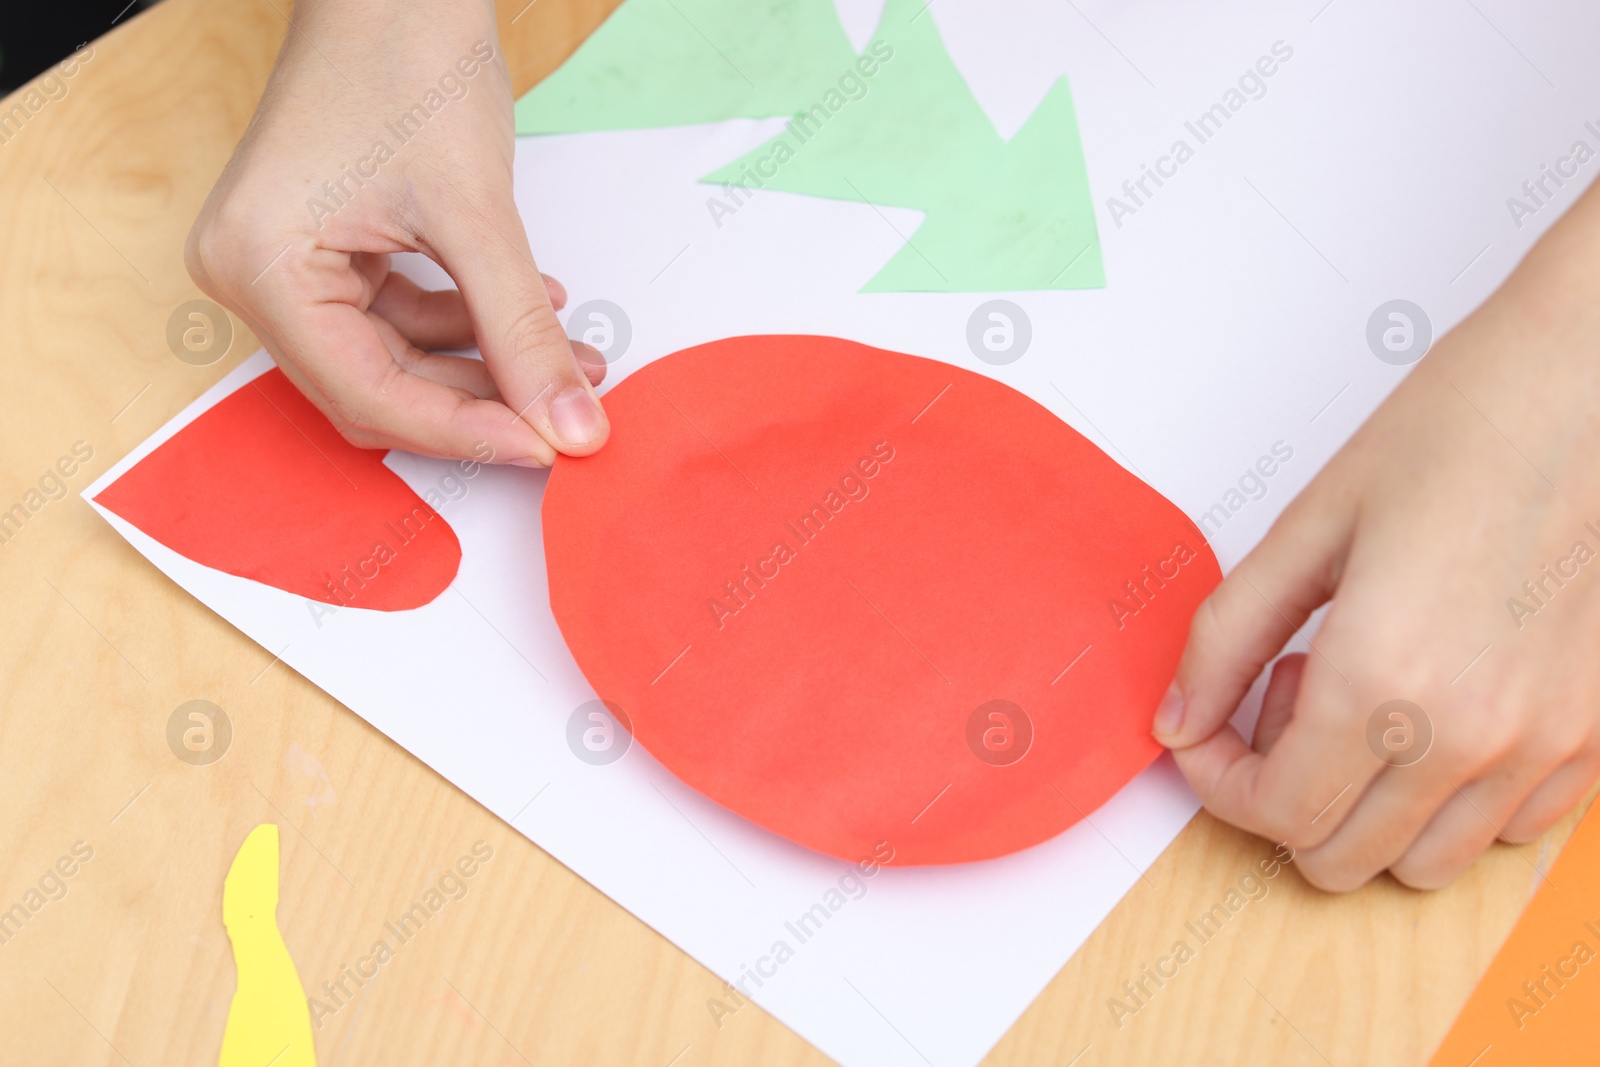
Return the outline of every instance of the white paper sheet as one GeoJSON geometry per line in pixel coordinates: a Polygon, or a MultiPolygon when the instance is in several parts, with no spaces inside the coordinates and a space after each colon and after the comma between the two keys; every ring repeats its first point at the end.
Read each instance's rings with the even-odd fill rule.
{"type": "MultiPolygon", "coordinates": [[[[1590,160],[1519,227],[1506,203],[1581,140],[1600,151],[1600,71],[1589,52],[1600,36],[1600,8],[1575,2],[1313,0],[1303,3],[938,0],[927,11],[1001,134],[1013,134],[1059,74],[1071,77],[1109,278],[1105,290],[1008,294],[1032,320],[1032,349],[1006,367],[980,363],[966,347],[967,316],[992,294],[857,294],[918,223],[918,213],[762,191],[718,227],[695,179],[765,139],[782,123],[741,121],[694,128],[525,139],[517,145],[517,196],[542,268],[565,281],[574,307],[603,298],[625,309],[634,334],[609,383],[655,358],[705,340],[750,333],[826,333],[958,364],[1002,380],[1047,406],[1199,521],[1277,441],[1294,453],[1256,498],[1206,528],[1225,569],[1238,561],[1286,504],[1405,373],[1368,350],[1367,319],[1382,302],[1403,297],[1425,308],[1437,337],[1485,297],[1600,167],[1590,160]],[[1185,128],[1278,41],[1294,50],[1265,87],[1119,226],[1105,203],[1186,134],[1185,128]]],[[[1194,813],[1196,800],[1164,758],[1081,825],[1022,855],[951,869],[885,869],[802,945],[785,926],[837,886],[848,865],[790,846],[688,790],[639,748],[606,767],[580,762],[566,746],[567,717],[593,695],[567,652],[548,608],[539,523],[542,474],[486,468],[441,510],[461,539],[464,562],[452,590],[424,608],[396,614],[347,609],[317,620],[303,599],[187,561],[102,509],[116,530],[183,587],[725,979],[739,981],[783,939],[795,955],[749,988],[760,1005],[841,1064],[967,1067],[985,1054],[1194,813]]],[[[90,488],[91,497],[200,411],[270,365],[259,352],[90,488]]],[[[419,492],[438,484],[454,465],[396,453],[387,462],[419,492]]],[[[851,0],[845,23],[859,44],[883,0],[851,0]]],[[[444,285],[437,267],[413,260],[406,270],[444,285]]]]}

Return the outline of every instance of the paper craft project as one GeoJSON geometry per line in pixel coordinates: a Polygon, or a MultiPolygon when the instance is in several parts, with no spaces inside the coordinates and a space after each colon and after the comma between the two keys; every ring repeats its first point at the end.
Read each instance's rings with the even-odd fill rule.
{"type": "Polygon", "coordinates": [[[1578,1067],[1595,1063],[1596,1019],[1600,1014],[1600,984],[1589,980],[1588,970],[1600,965],[1600,819],[1589,809],[1540,885],[1531,903],[1496,956],[1430,1062],[1431,1067],[1510,1067],[1534,1063],[1545,1067],[1578,1067]]]}
{"type": "Polygon", "coordinates": [[[437,511],[383,464],[384,452],[356,448],[345,441],[327,419],[275,368],[203,413],[127,475],[98,494],[95,500],[165,545],[200,564],[328,604],[391,611],[415,608],[435,599],[455,577],[462,553],[456,536],[437,511]]]}
{"type": "MultiPolygon", "coordinates": [[[[1197,803],[1168,757],[1157,758],[1099,806],[1055,779],[1083,817],[1033,846],[969,863],[921,863],[974,782],[1036,773],[1056,730],[1114,723],[1166,683],[1157,650],[1106,688],[1118,642],[1072,644],[1074,619],[1167,650],[1179,595],[1210,580],[1190,562],[1129,617],[1105,602],[1172,564],[1155,532],[1194,527],[1226,571],[1406,373],[1368,346],[1368,322],[1393,300],[1410,301],[1439,338],[1487,296],[1590,179],[1599,156],[1600,97],[1600,5],[1546,4],[1047,4],[1026,0],[936,0],[892,32],[903,5],[874,0],[717,5],[705,0],[629,0],[573,60],[521,106],[556,131],[518,141],[513,179],[532,249],[572,295],[567,332],[605,348],[616,438],[593,459],[545,473],[391,452],[364,469],[298,417],[265,352],[249,357],[85,492],[100,514],[150,562],[261,645],[260,669],[299,671],[716,974],[702,1016],[674,1019],[674,1050],[750,1024],[752,1002],[844,1067],[974,1067],[1190,820],[1197,803]],[[1006,664],[1048,695],[963,694],[965,782],[907,779],[901,822],[869,856],[834,857],[757,825],[763,796],[710,799],[746,769],[686,764],[671,744],[747,743],[752,709],[719,720],[690,707],[707,740],[652,733],[705,652],[731,655],[778,628],[768,619],[823,592],[830,567],[876,606],[842,584],[832,625],[854,629],[874,659],[840,657],[817,721],[842,723],[858,675],[879,686],[885,664],[922,696],[944,687],[898,633],[960,687],[1001,635],[1025,652],[1006,664]],[[981,131],[972,104],[1006,147],[978,196],[951,206],[997,216],[958,234],[996,234],[1035,164],[1006,166],[1068,150],[1086,175],[1098,242],[1061,281],[1104,256],[1104,287],[1030,288],[988,294],[942,258],[934,177],[899,174],[854,129],[981,131]],[[860,413],[869,427],[905,419],[903,432],[804,438],[785,455],[789,480],[765,481],[762,440],[726,435],[744,408],[710,403],[717,383],[674,386],[682,353],[778,336],[876,351],[872,364],[930,366],[941,375],[924,397],[865,377],[884,410],[860,413]],[[608,586],[617,622],[644,630],[680,610],[720,645],[688,634],[659,661],[623,647],[595,654],[574,631],[552,550],[595,560],[599,547],[546,545],[540,507],[625,450],[634,414],[650,416],[662,455],[635,454],[663,483],[631,487],[633,539],[607,562],[635,584],[608,586]],[[1123,505],[1145,516],[1121,528],[1133,571],[1082,569],[1095,599],[1029,606],[1026,620],[970,609],[953,659],[937,605],[962,603],[1007,547],[1057,527],[1038,559],[1043,589],[1123,505]],[[1005,421],[1008,411],[1050,439],[980,490],[959,451],[937,476],[916,465],[921,432],[1005,421]],[[773,556],[755,501],[777,495],[779,528],[833,492],[848,503],[752,597],[706,602],[773,556]],[[771,144],[833,87],[847,102],[779,170],[795,189],[726,187],[701,180],[771,144]],[[213,460],[176,463],[187,429],[234,405],[257,425],[213,460]],[[907,237],[959,291],[862,291],[908,248],[907,237]],[[1061,516],[1055,496],[1108,460],[1094,486],[1128,489],[1127,503],[1061,516]],[[256,477],[281,507],[217,506],[216,536],[190,543],[209,498],[256,477]],[[436,514],[417,541],[398,547],[385,528],[419,499],[436,514]],[[737,66],[687,88],[666,78],[687,54],[708,70],[721,49],[737,66]],[[589,684],[637,653],[645,698],[589,684]],[[295,450],[297,474],[326,483],[301,497],[262,473],[295,450]],[[932,58],[951,78],[908,95],[889,82],[932,58]],[[256,381],[318,444],[326,459],[248,394],[256,381]],[[404,568],[428,538],[443,564],[413,585],[404,568]],[[651,598],[732,564],[684,605],[651,598]],[[924,558],[901,558],[866,535],[899,529],[924,558]],[[684,522],[709,536],[649,574],[642,561],[691,539],[684,522]],[[879,465],[857,501],[840,482],[865,457],[879,465]],[[328,516],[334,503],[370,518],[344,532],[328,516]],[[1587,158],[1529,200],[1524,183],[1587,158]],[[971,515],[973,493],[992,493],[1003,518],[971,515]],[[705,463],[706,490],[663,465],[705,463]],[[368,584],[328,601],[346,565],[368,584]],[[846,549],[876,553],[872,570],[845,571],[846,549]],[[1068,78],[1075,139],[1044,129],[1064,122],[1068,78]],[[848,66],[868,88],[852,99],[838,81],[848,66]],[[384,541],[398,558],[374,567],[371,541],[384,541]],[[945,559],[962,536],[992,543],[945,559]],[[709,446],[714,443],[750,476],[754,491],[709,446]],[[980,757],[1018,751],[1015,765],[985,765],[980,757]],[[652,383],[703,431],[694,436],[652,383]],[[1025,471],[1041,480],[1018,504],[1025,471]]],[[[1116,1063],[1132,1054],[1111,1038],[1039,1051],[1057,1063],[1116,1063]]],[[[723,678],[730,691],[789,707],[771,672],[723,678]]],[[[831,729],[786,758],[836,769],[843,740],[831,729]]],[[[783,367],[757,350],[722,367],[741,383],[783,367]]],[[[420,257],[396,256],[396,267],[430,289],[453,283],[420,257]]],[[[887,761],[952,739],[888,737],[887,761]]],[[[1023,820],[1036,833],[1075,813],[1059,802],[1023,820]]],[[[1054,195],[1077,188],[1063,163],[1043,163],[1054,195]]],[[[813,394],[790,374],[768,407],[813,394]]],[[[1053,237],[1064,262],[1083,246],[1053,237]]],[[[1248,732],[1257,697],[1235,719],[1248,732]]],[[[1472,398],[1493,421],[1495,397],[1472,398]]]]}
{"type": "Polygon", "coordinates": [[[233,949],[238,982],[229,1010],[218,1067],[254,1067],[268,1063],[282,1067],[316,1067],[307,998],[277,924],[276,913],[279,897],[279,838],[276,824],[261,824],[247,836],[230,867],[223,886],[223,918],[233,949]]]}
{"type": "MultiPolygon", "coordinates": [[[[627,0],[564,66],[517,104],[517,132],[539,134],[673,126],[736,118],[788,118],[782,133],[703,178],[728,190],[719,210],[729,215],[756,189],[918,209],[928,218],[862,291],[994,291],[1094,288],[1106,283],[1072,96],[1065,79],[1058,80],[1021,131],[1009,143],[1002,139],[958,72],[921,0],[888,0],[874,37],[861,55],[854,54],[830,0],[627,0]]],[[[720,219],[718,202],[708,202],[712,216],[720,219]]]]}
{"type": "Polygon", "coordinates": [[[557,462],[543,504],[551,606],[574,657],[603,701],[622,712],[638,741],[683,781],[776,834],[850,862],[893,842],[897,864],[949,864],[1001,856],[1052,838],[1101,805],[1162,751],[1149,735],[1150,716],[1176,666],[1192,613],[1221,577],[1205,538],[1181,512],[1040,405],[997,381],[941,363],[821,336],[734,337],[656,360],[607,395],[614,436],[597,456],[557,462]]]}

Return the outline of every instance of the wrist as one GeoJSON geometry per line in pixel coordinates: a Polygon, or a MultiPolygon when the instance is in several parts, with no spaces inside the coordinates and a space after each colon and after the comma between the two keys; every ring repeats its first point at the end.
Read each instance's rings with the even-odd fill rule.
{"type": "Polygon", "coordinates": [[[285,47],[315,44],[316,49],[351,56],[379,55],[403,63],[424,41],[429,48],[469,47],[481,39],[498,49],[498,35],[494,0],[429,0],[423,4],[412,0],[299,0],[294,11],[294,25],[285,37],[285,47]]]}
{"type": "Polygon", "coordinates": [[[1600,185],[1594,186],[1553,225],[1516,268],[1503,286],[1441,343],[1437,368],[1456,376],[1478,379],[1483,387],[1508,399],[1522,397],[1528,402],[1561,406],[1577,398],[1587,406],[1591,397],[1600,396],[1600,185]]]}

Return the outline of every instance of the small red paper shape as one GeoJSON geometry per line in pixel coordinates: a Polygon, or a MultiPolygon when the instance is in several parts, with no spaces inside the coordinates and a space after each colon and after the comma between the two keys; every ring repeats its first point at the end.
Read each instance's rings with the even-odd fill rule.
{"type": "Polygon", "coordinates": [[[1099,807],[1161,753],[1149,733],[1153,712],[1175,669],[1194,610],[1221,578],[1218,564],[1200,532],[1181,511],[1036,402],[997,381],[943,363],[823,336],[754,336],[717,341],[669,355],[638,370],[607,394],[612,440],[594,457],[558,459],[545,492],[543,519],[551,607],[575,659],[600,697],[625,709],[637,740],[685,783],[766,829],[820,852],[853,861],[893,848],[896,864],[949,864],[1002,856],[1050,839],[1099,807]]]}
{"type": "Polygon", "coordinates": [[[387,611],[409,610],[429,603],[453,582],[461,560],[461,546],[449,524],[382,461],[387,452],[356,448],[275,368],[240,387],[182,428],[95,497],[99,503],[168,548],[200,564],[314,600],[336,605],[387,611]]]}

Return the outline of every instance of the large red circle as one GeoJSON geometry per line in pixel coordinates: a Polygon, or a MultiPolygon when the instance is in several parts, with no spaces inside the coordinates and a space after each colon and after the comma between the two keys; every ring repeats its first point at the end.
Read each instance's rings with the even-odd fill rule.
{"type": "Polygon", "coordinates": [[[994,380],[943,363],[827,337],[757,336],[718,341],[669,355],[635,372],[606,396],[613,437],[595,457],[558,459],[542,506],[551,606],[574,657],[599,696],[626,709],[638,742],[687,784],[768,830],[823,853],[856,861],[889,846],[898,865],[957,863],[1004,855],[1051,838],[1105,802],[1161,752],[1148,733],[1153,712],[1174,671],[1192,613],[1221,575],[1198,529],[1174,506],[1033,400],[994,380]],[[1019,758],[1004,748],[1021,736],[1028,745],[1019,758]]]}

